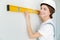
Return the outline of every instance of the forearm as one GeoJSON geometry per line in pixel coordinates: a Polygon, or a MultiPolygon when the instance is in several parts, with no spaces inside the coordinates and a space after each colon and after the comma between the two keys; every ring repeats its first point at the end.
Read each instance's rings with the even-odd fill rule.
{"type": "Polygon", "coordinates": [[[30,18],[26,18],[27,28],[30,39],[31,38],[33,34],[30,21],[30,18]]]}

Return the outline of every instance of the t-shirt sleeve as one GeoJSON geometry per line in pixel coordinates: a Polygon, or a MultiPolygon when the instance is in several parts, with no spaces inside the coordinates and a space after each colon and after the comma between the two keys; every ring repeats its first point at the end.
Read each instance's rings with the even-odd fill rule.
{"type": "Polygon", "coordinates": [[[51,32],[53,28],[53,26],[49,24],[48,24],[41,26],[41,27],[38,31],[42,36],[46,36],[51,33],[51,32]]]}

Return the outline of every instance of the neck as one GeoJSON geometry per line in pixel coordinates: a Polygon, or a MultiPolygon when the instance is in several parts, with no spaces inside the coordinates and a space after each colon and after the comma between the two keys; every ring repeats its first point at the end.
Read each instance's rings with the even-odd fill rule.
{"type": "Polygon", "coordinates": [[[42,22],[48,21],[47,20],[52,18],[48,17],[45,17],[47,18],[42,18],[42,20],[41,18],[42,22]]]}

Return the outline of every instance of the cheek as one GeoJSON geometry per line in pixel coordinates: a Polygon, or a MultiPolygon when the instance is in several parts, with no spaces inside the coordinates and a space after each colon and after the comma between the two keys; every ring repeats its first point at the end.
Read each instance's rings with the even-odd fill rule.
{"type": "Polygon", "coordinates": [[[48,11],[45,11],[45,15],[48,15],[48,11]]]}
{"type": "Polygon", "coordinates": [[[40,15],[43,16],[47,15],[47,12],[45,11],[41,11],[40,15]]]}
{"type": "Polygon", "coordinates": [[[50,15],[50,11],[48,10],[45,12],[48,17],[50,15]]]}
{"type": "Polygon", "coordinates": [[[45,17],[45,16],[49,16],[50,15],[49,12],[50,14],[49,10],[40,10],[40,16],[45,17]]]}
{"type": "Polygon", "coordinates": [[[50,15],[50,12],[48,8],[45,12],[44,10],[44,12],[46,16],[50,15]]]}

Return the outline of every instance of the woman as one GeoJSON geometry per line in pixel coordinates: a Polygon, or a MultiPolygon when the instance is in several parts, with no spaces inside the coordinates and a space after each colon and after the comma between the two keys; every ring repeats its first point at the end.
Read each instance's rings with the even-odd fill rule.
{"type": "Polygon", "coordinates": [[[52,15],[55,11],[56,10],[55,3],[53,0],[45,0],[41,3],[40,8],[41,6],[40,13],[38,14],[42,22],[40,26],[40,30],[39,28],[38,31],[39,32],[33,33],[30,22],[30,17],[28,13],[29,12],[25,12],[25,16],[27,25],[27,29],[29,36],[31,39],[38,38],[40,40],[54,40],[54,24],[52,20],[53,16],[52,18],[52,15]]]}

